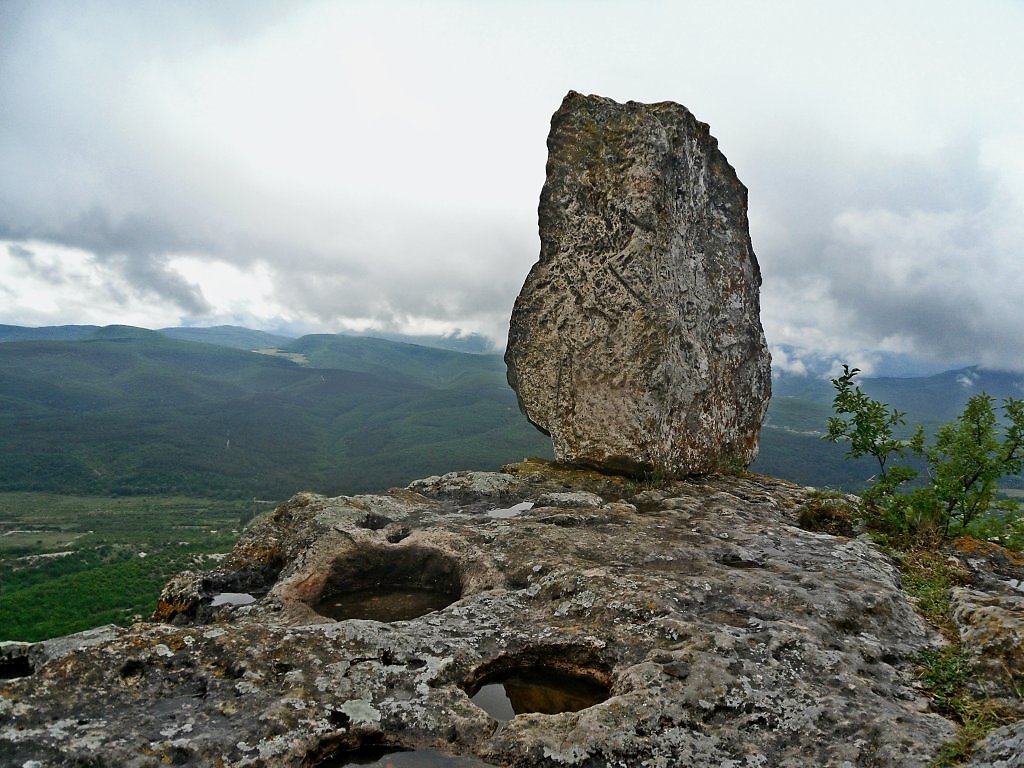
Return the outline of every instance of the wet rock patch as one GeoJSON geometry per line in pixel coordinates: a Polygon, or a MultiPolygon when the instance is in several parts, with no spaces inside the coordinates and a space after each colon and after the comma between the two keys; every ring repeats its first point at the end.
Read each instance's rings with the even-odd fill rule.
{"type": "Polygon", "coordinates": [[[608,699],[610,690],[609,666],[591,649],[584,647],[540,647],[502,656],[475,669],[462,685],[472,702],[496,720],[507,721],[518,715],[527,713],[556,714],[579,711],[596,705],[608,699]]]}
{"type": "Polygon", "coordinates": [[[462,593],[460,576],[457,564],[440,552],[424,547],[366,547],[347,554],[335,561],[321,591],[312,604],[313,610],[322,616],[336,620],[365,619],[386,622],[407,620],[442,609],[458,600],[462,593]]]}
{"type": "Polygon", "coordinates": [[[542,667],[529,667],[501,673],[487,679],[471,697],[471,701],[497,720],[506,721],[517,715],[526,713],[555,714],[580,711],[605,701],[608,697],[608,688],[588,677],[570,674],[560,670],[542,667]]]}

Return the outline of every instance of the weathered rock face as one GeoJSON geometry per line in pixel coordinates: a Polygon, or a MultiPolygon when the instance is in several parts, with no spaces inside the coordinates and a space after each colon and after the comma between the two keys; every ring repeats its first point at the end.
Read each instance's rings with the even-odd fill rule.
{"type": "MultiPolygon", "coordinates": [[[[976,674],[970,682],[976,694],[1024,716],[1024,556],[990,543],[965,538],[955,541],[957,558],[971,574],[971,586],[951,589],[950,601],[953,618],[963,647],[973,654],[976,674]]],[[[1024,753],[1019,764],[1024,767],[1024,753]]]]}
{"type": "Polygon", "coordinates": [[[465,759],[457,765],[526,768],[625,766],[925,766],[956,729],[930,709],[912,674],[918,649],[941,642],[911,608],[892,563],[866,542],[805,531],[794,525],[810,491],[765,477],[712,477],[645,489],[623,479],[529,461],[500,473],[454,473],[382,495],[330,498],[302,493],[251,528],[217,570],[178,577],[163,592],[159,616],[172,623],[143,623],[114,633],[29,649],[32,674],[0,682],[0,765],[190,766],[348,766],[349,749],[369,744],[427,748],[465,759]],[[404,574],[455,580],[457,594],[446,608],[404,621],[330,620],[315,610],[323,592],[383,561],[404,574]],[[608,699],[576,712],[522,714],[500,723],[471,701],[471,693],[492,671],[538,663],[581,675],[607,688],[608,699]],[[224,598],[245,591],[255,603],[224,598]],[[507,519],[504,509],[533,506],[507,519]]]}
{"type": "Polygon", "coordinates": [[[728,466],[748,466],[756,457],[760,427],[770,396],[770,361],[759,317],[760,272],[748,234],[747,193],[707,128],[681,105],[626,103],[570,92],[552,119],[546,180],[539,205],[540,257],[529,274],[513,309],[506,358],[509,380],[529,421],[551,436],[557,460],[633,473],[655,471],[670,477],[707,473],[728,466]]]}

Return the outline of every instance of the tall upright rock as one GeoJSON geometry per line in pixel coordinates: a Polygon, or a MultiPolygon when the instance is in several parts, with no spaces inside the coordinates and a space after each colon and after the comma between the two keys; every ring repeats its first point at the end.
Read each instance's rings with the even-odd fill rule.
{"type": "Polygon", "coordinates": [[[529,274],[513,310],[506,356],[509,380],[529,421],[552,437],[557,460],[630,473],[652,472],[674,477],[747,466],[756,458],[760,428],[770,396],[770,360],[759,316],[760,271],[749,240],[746,191],[709,132],[685,107],[674,103],[622,103],[570,91],[551,121],[546,181],[539,204],[540,257],[529,274]]]}

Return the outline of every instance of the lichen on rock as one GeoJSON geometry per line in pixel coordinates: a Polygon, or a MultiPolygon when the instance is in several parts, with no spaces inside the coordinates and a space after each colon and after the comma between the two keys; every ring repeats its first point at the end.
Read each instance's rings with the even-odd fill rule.
{"type": "Polygon", "coordinates": [[[513,309],[506,355],[509,380],[529,421],[551,436],[557,460],[628,473],[676,477],[748,466],[756,458],[760,428],[770,395],[770,360],[759,316],[760,273],[748,232],[746,191],[709,132],[685,107],[669,102],[654,104],[626,103],[570,92],[552,118],[546,179],[539,204],[540,258],[531,270],[513,309]]]}
{"type": "Polygon", "coordinates": [[[700,478],[654,486],[532,460],[497,473],[430,478],[384,494],[331,498],[302,494],[244,534],[234,553],[213,570],[173,580],[164,602],[183,604],[173,623],[143,623],[38,663],[31,673],[0,685],[0,764],[137,765],[309,766],[362,744],[432,749],[506,768],[633,765],[926,766],[955,726],[929,709],[912,675],[919,648],[942,641],[914,612],[892,563],[867,542],[801,530],[796,517],[813,492],[772,478],[749,475],[700,478]],[[456,601],[443,609],[402,621],[332,620],[314,611],[320,592],[355,559],[390,553],[428,574],[431,551],[460,589],[456,601]],[[517,715],[501,725],[469,699],[472,691],[495,670],[529,663],[599,679],[609,698],[575,713],[517,715]],[[215,593],[251,577],[252,554],[273,548],[281,559],[252,604],[212,606],[215,593]],[[535,504],[509,520],[487,516],[497,499],[535,504]],[[366,524],[371,512],[398,521],[381,527],[366,524]]]}

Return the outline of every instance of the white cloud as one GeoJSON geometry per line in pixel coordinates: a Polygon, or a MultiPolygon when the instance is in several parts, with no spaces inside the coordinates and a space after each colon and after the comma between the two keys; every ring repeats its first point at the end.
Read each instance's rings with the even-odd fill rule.
{"type": "Polygon", "coordinates": [[[773,377],[777,377],[779,374],[784,373],[796,376],[807,376],[809,372],[806,363],[798,357],[792,356],[786,349],[776,346],[772,346],[770,350],[772,358],[772,369],[773,377]]]}
{"type": "Polygon", "coordinates": [[[750,191],[752,234],[764,275],[763,316],[769,339],[843,357],[871,349],[953,357],[970,353],[986,364],[1024,368],[1019,326],[1020,255],[1024,239],[1024,105],[1015,97],[1024,60],[1019,38],[1024,6],[1003,0],[978,7],[949,2],[866,2],[848,6],[789,0],[772,3],[562,2],[198,3],[14,2],[0,4],[0,99],[6,115],[0,130],[0,237],[40,255],[34,270],[6,252],[0,264],[7,322],[268,323],[312,330],[359,328],[440,332],[457,328],[487,333],[502,345],[512,302],[537,252],[536,202],[543,181],[547,120],[569,88],[625,100],[677,100],[706,122],[750,191]],[[62,280],[78,283],[78,294],[66,295],[62,280]]]}
{"type": "Polygon", "coordinates": [[[87,251],[40,242],[30,241],[24,244],[0,240],[0,271],[18,290],[8,292],[8,299],[0,305],[0,323],[24,325],[81,324],[107,325],[113,322],[148,327],[156,327],[179,324],[182,316],[178,307],[152,301],[152,294],[140,289],[122,275],[117,266],[106,264],[87,251]],[[30,252],[31,258],[15,255],[20,251],[30,252]],[[117,308],[116,316],[112,320],[111,308],[117,308]]]}
{"type": "Polygon", "coordinates": [[[974,388],[979,377],[977,373],[969,370],[960,374],[956,377],[956,381],[962,388],[970,390],[974,388]]]}

